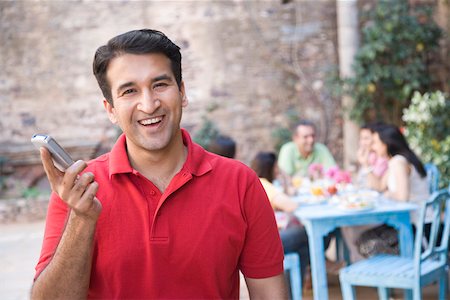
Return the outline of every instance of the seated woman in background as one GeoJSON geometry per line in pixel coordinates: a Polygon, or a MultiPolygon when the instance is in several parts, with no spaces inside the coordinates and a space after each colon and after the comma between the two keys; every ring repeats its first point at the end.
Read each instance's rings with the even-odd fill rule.
{"type": "MultiPolygon", "coordinates": [[[[380,122],[374,122],[376,123],[371,123],[361,126],[359,133],[359,143],[357,153],[357,157],[359,165],[359,169],[356,178],[355,183],[360,189],[369,188],[369,178],[374,176],[379,180],[386,173],[388,166],[388,155],[386,152],[384,156],[380,156],[372,150],[373,136],[376,128],[378,127],[385,126],[385,124],[380,122]]],[[[355,244],[362,233],[370,229],[379,226],[375,224],[368,224],[370,225],[354,226],[345,226],[340,228],[341,232],[350,254],[350,259],[352,263],[356,262],[364,258],[359,252],[355,244]]]]}
{"type": "Polygon", "coordinates": [[[276,155],[271,152],[259,152],[251,163],[251,167],[257,174],[266,192],[277,217],[277,223],[280,231],[280,235],[285,253],[297,252],[300,257],[300,261],[302,278],[304,278],[306,266],[309,265],[309,260],[308,241],[306,232],[304,228],[296,218],[291,214],[299,205],[288,197],[284,192],[273,185],[272,183],[276,175],[276,155]]]}
{"type": "MultiPolygon", "coordinates": [[[[385,174],[381,178],[369,173],[368,179],[370,187],[384,193],[387,198],[398,201],[407,201],[419,204],[425,201],[429,198],[429,191],[428,182],[425,169],[421,161],[409,147],[407,141],[397,126],[389,125],[385,125],[380,127],[376,127],[373,137],[373,141],[372,148],[379,157],[388,156],[388,168],[385,174]]],[[[362,234],[358,242],[360,252],[365,256],[369,256],[380,252],[397,253],[398,251],[395,237],[395,230],[388,226],[385,225],[368,231],[362,234]],[[375,243],[374,241],[368,242],[365,240],[374,238],[374,236],[383,236],[375,243]],[[390,230],[393,234],[384,234],[390,230]]],[[[426,223],[430,223],[432,219],[432,214],[426,214],[426,223]]],[[[416,221],[416,214],[412,214],[412,222],[416,221]]],[[[425,226],[425,234],[429,233],[429,226],[425,226]]]]}
{"type": "Polygon", "coordinates": [[[373,140],[372,149],[376,152],[379,157],[388,156],[388,167],[387,171],[383,177],[379,178],[375,176],[371,177],[371,181],[372,187],[380,191],[384,192],[386,197],[399,201],[407,201],[420,203],[428,199],[429,193],[428,181],[426,175],[426,171],[421,161],[409,147],[405,138],[398,128],[392,125],[384,125],[386,126],[377,127],[373,136],[373,140]]]}

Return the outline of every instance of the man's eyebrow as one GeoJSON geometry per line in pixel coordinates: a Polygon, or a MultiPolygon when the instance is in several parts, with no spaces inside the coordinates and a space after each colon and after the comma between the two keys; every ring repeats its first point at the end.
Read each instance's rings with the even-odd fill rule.
{"type": "Polygon", "coordinates": [[[118,86],[118,88],[116,90],[117,94],[118,93],[122,90],[129,87],[133,86],[135,84],[132,82],[128,82],[124,83],[118,86]]]}
{"type": "Polygon", "coordinates": [[[152,82],[155,82],[163,80],[168,80],[172,81],[172,77],[168,76],[170,75],[164,74],[159,76],[158,76],[152,79],[152,82]]]}

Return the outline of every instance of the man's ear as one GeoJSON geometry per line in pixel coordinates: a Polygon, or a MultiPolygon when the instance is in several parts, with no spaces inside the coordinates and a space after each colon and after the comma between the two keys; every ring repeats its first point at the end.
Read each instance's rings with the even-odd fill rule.
{"type": "Polygon", "coordinates": [[[111,103],[110,103],[105,99],[104,98],[103,103],[104,107],[107,113],[110,120],[113,124],[117,124],[117,119],[115,115],[115,109],[111,103]]]}
{"type": "Polygon", "coordinates": [[[188,105],[188,101],[185,91],[184,81],[182,81],[180,87],[180,91],[182,98],[182,107],[186,107],[188,105]]]}

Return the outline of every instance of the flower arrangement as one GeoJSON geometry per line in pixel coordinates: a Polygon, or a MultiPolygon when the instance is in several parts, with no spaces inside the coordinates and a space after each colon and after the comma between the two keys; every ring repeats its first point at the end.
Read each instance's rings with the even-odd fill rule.
{"type": "Polygon", "coordinates": [[[313,180],[315,180],[319,179],[323,177],[323,167],[321,164],[317,163],[312,163],[308,168],[308,173],[309,177],[313,180]]]}
{"type": "Polygon", "coordinates": [[[351,183],[351,176],[350,172],[342,170],[338,167],[336,166],[328,169],[325,173],[325,177],[326,177],[332,180],[336,183],[351,183]]]}
{"type": "Polygon", "coordinates": [[[310,178],[316,180],[324,177],[329,179],[333,181],[333,182],[337,184],[342,183],[351,183],[351,176],[350,172],[342,170],[338,167],[337,166],[331,167],[324,172],[324,169],[322,165],[318,163],[312,163],[308,168],[308,174],[310,178]]]}

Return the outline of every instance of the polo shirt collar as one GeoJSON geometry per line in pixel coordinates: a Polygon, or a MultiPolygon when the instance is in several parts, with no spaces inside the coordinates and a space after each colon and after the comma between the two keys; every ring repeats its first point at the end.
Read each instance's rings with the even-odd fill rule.
{"type": "Polygon", "coordinates": [[[200,146],[193,142],[189,134],[185,129],[181,129],[182,133],[183,143],[187,146],[188,150],[188,156],[184,165],[183,168],[193,175],[200,176],[208,172],[212,169],[212,164],[210,163],[209,156],[206,155],[206,151],[200,146]]]}
{"type": "MultiPolygon", "coordinates": [[[[188,148],[188,155],[182,169],[196,176],[200,176],[208,172],[212,169],[212,165],[204,149],[193,142],[187,130],[181,129],[183,142],[188,148]]],[[[109,178],[111,179],[113,174],[128,173],[135,172],[131,166],[127,155],[126,138],[125,134],[122,134],[117,140],[110,153],[109,158],[109,178]]]]}

